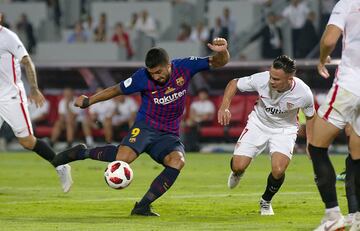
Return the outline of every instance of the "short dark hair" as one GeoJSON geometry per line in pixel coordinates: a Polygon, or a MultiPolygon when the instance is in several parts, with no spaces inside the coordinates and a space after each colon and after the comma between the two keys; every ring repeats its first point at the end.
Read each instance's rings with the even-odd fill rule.
{"type": "Polygon", "coordinates": [[[285,73],[290,74],[291,74],[295,73],[296,69],[296,65],[295,60],[294,60],[289,57],[285,55],[280,55],[282,56],[278,56],[273,62],[273,68],[278,69],[282,69],[285,73]]]}
{"type": "Polygon", "coordinates": [[[153,47],[155,48],[152,48],[147,52],[145,60],[145,64],[147,68],[153,68],[160,65],[165,65],[169,63],[169,58],[168,54],[165,50],[165,49],[157,47],[153,47]]]}

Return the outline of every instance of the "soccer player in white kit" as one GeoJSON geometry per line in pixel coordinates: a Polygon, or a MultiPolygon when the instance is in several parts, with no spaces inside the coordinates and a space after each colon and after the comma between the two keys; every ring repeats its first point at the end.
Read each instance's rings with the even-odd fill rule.
{"type": "MultiPolygon", "coordinates": [[[[323,78],[328,78],[329,74],[325,64],[330,61],[329,57],[341,35],[343,35],[343,48],[341,61],[336,72],[334,83],[327,96],[326,102],[320,107],[314,121],[313,135],[309,143],[308,150],[312,160],[315,176],[315,180],[322,199],[325,205],[325,215],[316,231],[329,230],[345,230],[344,219],[340,211],[338,204],[335,185],[336,181],[335,172],[328,155],[328,148],[340,131],[348,124],[351,126],[349,140],[349,148],[350,160],[355,179],[355,188],[358,204],[360,201],[360,0],[340,0],[335,6],[333,10],[327,26],[323,34],[320,45],[320,54],[319,63],[317,67],[319,73],[323,78]]],[[[350,230],[360,230],[360,214],[358,211],[355,216],[354,223],[350,230]]],[[[350,171],[347,165],[347,176],[350,171]]]]}
{"type": "MultiPolygon", "coordinates": [[[[24,65],[30,88],[29,99],[38,107],[44,104],[45,98],[38,89],[36,73],[34,65],[26,49],[16,34],[10,30],[2,26],[0,21],[0,76],[1,80],[0,89],[0,127],[5,120],[11,127],[20,144],[26,149],[34,151],[43,158],[51,163],[56,154],[45,142],[34,137],[28,109],[27,97],[21,77],[21,69],[20,64],[24,65]]],[[[60,178],[64,192],[68,192],[72,184],[70,169],[69,165],[56,166],[56,170],[60,178]]]]}
{"type": "Polygon", "coordinates": [[[313,95],[309,87],[300,79],[294,76],[296,70],[295,61],[286,56],[282,55],[275,59],[269,71],[262,72],[246,77],[231,80],[226,87],[222,103],[218,112],[218,122],[222,125],[228,125],[231,118],[230,108],[232,98],[238,89],[243,92],[254,91],[258,92],[259,98],[248,118],[247,124],[237,142],[231,162],[231,167],[232,171],[229,176],[228,183],[228,188],[233,188],[238,184],[246,169],[255,157],[268,147],[270,152],[272,169],[268,177],[266,189],[260,200],[260,211],[261,215],[274,215],[271,203],[272,198],[279,189],[284,181],[285,177],[285,172],[289,164],[292,157],[298,129],[297,116],[299,109],[303,111],[307,119],[306,126],[307,137],[311,137],[311,125],[315,112],[313,95]]]}

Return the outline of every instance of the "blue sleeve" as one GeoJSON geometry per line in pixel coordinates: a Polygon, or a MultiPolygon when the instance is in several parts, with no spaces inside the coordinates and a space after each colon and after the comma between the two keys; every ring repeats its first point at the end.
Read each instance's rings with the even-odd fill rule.
{"type": "Polygon", "coordinates": [[[125,80],[120,82],[119,85],[120,88],[122,92],[126,95],[128,95],[136,92],[140,92],[144,90],[147,80],[146,74],[144,70],[145,69],[141,69],[136,72],[130,77],[125,80]]]}
{"type": "Polygon", "coordinates": [[[183,66],[190,70],[190,75],[192,76],[201,71],[208,70],[210,69],[209,62],[209,57],[198,57],[193,56],[186,58],[177,60],[181,63],[182,67],[183,66]]]}

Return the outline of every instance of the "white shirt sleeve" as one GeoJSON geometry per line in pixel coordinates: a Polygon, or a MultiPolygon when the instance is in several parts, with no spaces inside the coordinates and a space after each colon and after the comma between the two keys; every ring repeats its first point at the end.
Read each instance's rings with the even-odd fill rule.
{"type": "Polygon", "coordinates": [[[76,101],[75,97],[71,102],[68,103],[70,104],[69,107],[70,111],[75,114],[78,115],[82,112],[82,109],[79,107],[77,107],[73,104],[75,104],[75,99],[76,101]]]}
{"type": "Polygon", "coordinates": [[[130,111],[131,113],[136,112],[137,112],[138,108],[138,106],[136,102],[133,98],[127,98],[129,99],[129,103],[130,111]]]}
{"type": "Polygon", "coordinates": [[[21,42],[19,38],[15,33],[11,32],[9,33],[8,34],[8,38],[7,43],[8,51],[15,56],[15,58],[21,61],[23,57],[28,55],[28,53],[22,42],[21,42]]]}
{"type": "Polygon", "coordinates": [[[253,76],[249,76],[247,77],[239,78],[237,82],[237,87],[240,91],[245,92],[250,91],[254,91],[257,89],[254,87],[253,80],[253,76]]]}
{"type": "Polygon", "coordinates": [[[80,108],[75,106],[74,104],[75,102],[75,98],[70,102],[68,102],[68,107],[67,109],[66,101],[63,97],[59,103],[58,109],[58,113],[64,115],[66,115],[68,113],[68,109],[73,113],[78,115],[79,113],[80,115],[81,110],[80,108]]]}
{"type": "Polygon", "coordinates": [[[209,100],[208,102],[209,106],[208,105],[209,109],[209,113],[215,113],[215,106],[213,102],[209,100]]]}
{"type": "Polygon", "coordinates": [[[106,101],[107,103],[105,117],[111,117],[114,113],[116,109],[116,105],[115,103],[112,99],[108,101],[106,101]]]}
{"type": "Polygon", "coordinates": [[[97,110],[96,105],[98,104],[94,104],[90,106],[89,109],[89,113],[92,114],[97,114],[97,110]]]}
{"type": "Polygon", "coordinates": [[[65,115],[66,113],[66,109],[65,100],[63,99],[61,99],[58,106],[58,113],[62,115],[65,115]]]}
{"type": "Polygon", "coordinates": [[[237,87],[240,91],[245,92],[258,91],[258,90],[263,84],[267,84],[267,83],[269,79],[269,73],[270,72],[267,71],[263,72],[257,73],[247,77],[239,78],[237,83],[237,87]]]}
{"type": "Polygon", "coordinates": [[[328,22],[328,25],[334,25],[338,27],[343,31],[344,31],[345,24],[346,22],[346,18],[350,9],[350,4],[345,0],[340,0],[335,6],[333,9],[332,13],[328,22]]]}
{"type": "Polygon", "coordinates": [[[302,109],[303,113],[308,117],[310,117],[314,116],[315,112],[314,102],[314,98],[312,93],[310,89],[308,87],[307,92],[308,90],[306,100],[303,108],[302,109]]]}
{"type": "Polygon", "coordinates": [[[284,18],[288,18],[290,14],[290,7],[289,6],[287,7],[282,11],[282,15],[284,18]]]}

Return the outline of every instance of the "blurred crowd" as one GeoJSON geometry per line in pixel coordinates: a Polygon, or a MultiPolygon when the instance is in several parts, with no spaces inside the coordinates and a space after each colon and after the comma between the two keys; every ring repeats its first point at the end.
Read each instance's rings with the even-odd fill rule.
{"type": "MultiPolygon", "coordinates": [[[[287,37],[283,36],[283,31],[284,25],[289,25],[291,29],[291,38],[292,56],[296,58],[304,58],[309,57],[316,52],[316,47],[318,44],[320,35],[324,29],[332,9],[338,0],[318,0],[319,5],[319,9],[312,9],[309,5],[310,1],[302,0],[289,0],[287,5],[282,9],[278,9],[274,0],[264,0],[256,2],[262,2],[261,9],[262,27],[258,30],[251,31],[251,36],[248,43],[261,39],[261,57],[264,59],[271,59],[283,53],[287,37]]],[[[87,1],[83,0],[82,3],[80,18],[72,27],[64,40],[70,43],[103,42],[112,42],[124,48],[128,61],[134,56],[134,38],[131,37],[134,31],[141,31],[146,35],[154,39],[154,42],[162,38],[159,35],[159,21],[145,9],[140,9],[139,12],[133,12],[128,20],[123,22],[117,22],[113,25],[108,25],[108,17],[106,12],[100,13],[98,22],[94,22],[90,12],[86,8],[87,1]]],[[[224,7],[221,15],[215,17],[214,22],[208,22],[206,17],[191,25],[185,22],[179,22],[179,28],[174,36],[178,42],[199,42],[204,44],[204,48],[206,51],[206,44],[216,37],[222,37],[228,39],[232,45],[236,43],[239,35],[236,29],[238,22],[234,18],[235,10],[228,7],[224,7]]],[[[26,14],[22,14],[17,22],[7,22],[5,13],[2,11],[3,25],[16,31],[24,42],[30,53],[35,51],[37,40],[33,27],[26,14]]],[[[55,26],[63,29],[61,8],[59,0],[47,0],[48,12],[48,17],[51,18],[55,26]]],[[[180,4],[186,2],[186,0],[176,0],[172,4],[180,4]]],[[[243,56],[239,50],[239,58],[247,58],[243,56]]],[[[16,2],[7,0],[2,2],[16,2]]],[[[207,49],[206,53],[211,52],[207,49]]]]}

